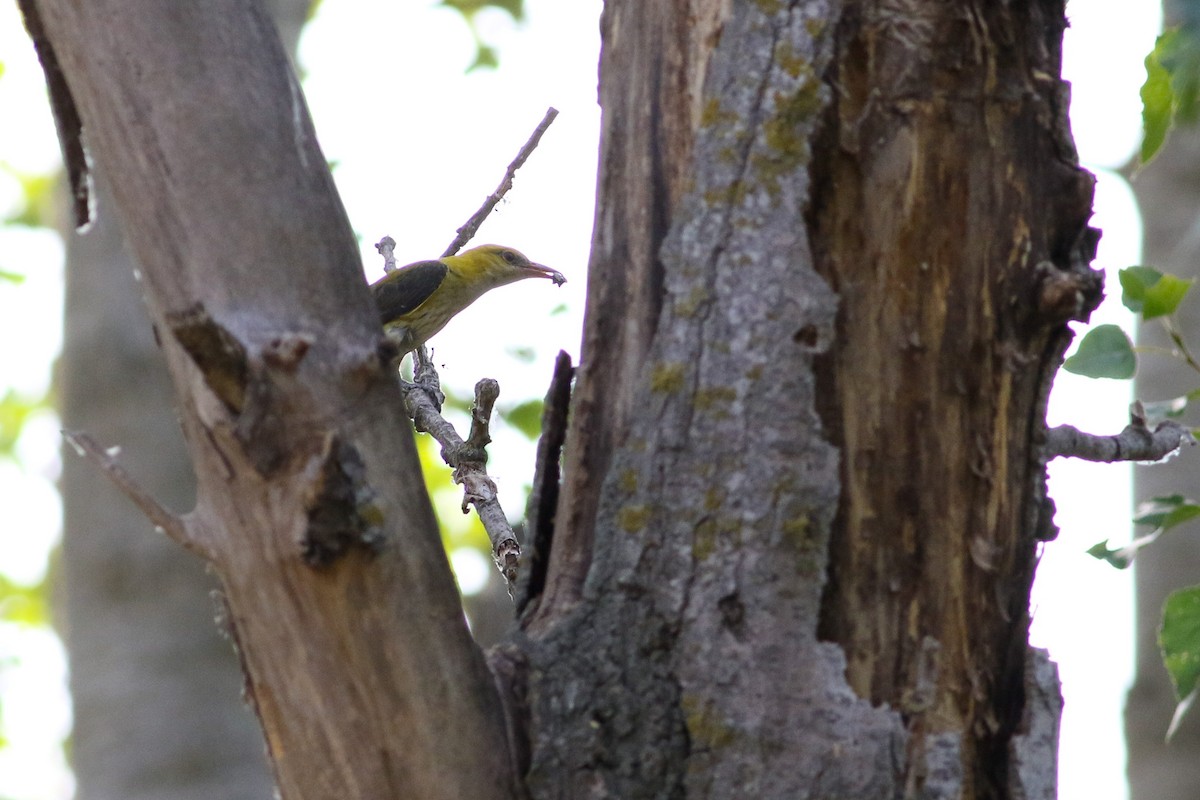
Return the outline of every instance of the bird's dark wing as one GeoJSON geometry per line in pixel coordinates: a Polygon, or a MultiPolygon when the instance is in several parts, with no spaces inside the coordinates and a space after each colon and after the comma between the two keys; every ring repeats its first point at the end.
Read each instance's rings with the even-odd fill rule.
{"type": "Polygon", "coordinates": [[[395,271],[371,285],[371,291],[380,312],[381,323],[385,324],[393,321],[419,307],[439,287],[448,272],[448,266],[441,261],[431,260],[410,264],[395,271]]]}

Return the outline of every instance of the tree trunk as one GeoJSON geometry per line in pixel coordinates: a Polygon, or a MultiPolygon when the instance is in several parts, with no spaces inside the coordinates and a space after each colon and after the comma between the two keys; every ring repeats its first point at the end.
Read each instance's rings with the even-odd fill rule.
{"type": "MultiPolygon", "coordinates": [[[[144,514],[117,494],[107,479],[92,465],[71,456],[64,460],[62,486],[64,505],[63,594],[74,716],[71,753],[78,797],[168,800],[266,798],[273,790],[257,724],[241,697],[241,676],[234,650],[212,621],[217,610],[209,597],[218,585],[199,562],[162,537],[153,535],[144,514]]],[[[70,235],[67,248],[67,300],[60,391],[63,427],[87,431],[121,447],[123,460],[168,507],[187,508],[193,501],[195,481],[178,426],[168,376],[153,337],[133,265],[101,176],[97,176],[101,213],[86,236],[70,235]]],[[[309,0],[285,0],[270,9],[290,53],[294,51],[309,0]]]]}
{"type": "Polygon", "coordinates": [[[397,386],[388,374],[356,247],[293,74],[272,24],[255,2],[176,3],[115,0],[83,4],[44,2],[33,4],[44,27],[43,62],[56,58],[83,119],[89,148],[113,182],[114,199],[142,272],[149,310],[180,399],[180,415],[198,479],[196,510],[182,519],[155,521],[212,563],[223,585],[229,625],[242,658],[247,693],[261,719],[282,797],[509,797],[513,783],[494,686],[468,632],[424,488],[397,386]],[[466,748],[467,742],[493,743],[480,751],[466,748]]]}
{"type": "MultiPolygon", "coordinates": [[[[80,798],[175,799],[269,797],[271,786],[255,720],[242,701],[236,655],[213,623],[215,608],[209,595],[217,586],[198,561],[161,536],[155,536],[144,515],[120,496],[95,466],[68,454],[63,463],[64,532],[62,585],[74,715],[71,754],[80,798]]],[[[194,480],[173,410],[171,387],[153,339],[131,263],[105,195],[101,201],[103,215],[88,235],[68,239],[65,343],[62,363],[61,406],[64,428],[85,430],[122,447],[122,459],[166,505],[185,509],[192,501],[194,480]]]]}
{"type": "Polygon", "coordinates": [[[1027,647],[1028,597],[1038,539],[1052,534],[1040,450],[1046,392],[1069,337],[1065,321],[1085,317],[1099,300],[1099,278],[1088,268],[1096,236],[1087,228],[1093,180],[1078,167],[1066,120],[1067,94],[1059,79],[1063,4],[1043,1],[1016,9],[985,4],[798,4],[609,2],[605,11],[601,181],[584,350],[568,449],[567,488],[545,598],[529,619],[532,788],[537,797],[661,796],[1048,797],[1053,794],[1057,684],[1027,647]]]}
{"type": "Polygon", "coordinates": [[[1051,534],[1040,445],[1046,392],[1069,336],[1066,320],[1086,317],[1100,296],[1088,226],[1091,178],[1076,166],[1059,69],[1063,3],[991,4],[610,0],[603,17],[601,174],[583,356],[568,439],[565,485],[542,594],[527,610],[518,633],[491,654],[498,694],[467,636],[424,496],[395,388],[378,366],[374,325],[346,227],[296,89],[253,7],[230,0],[201,8],[102,0],[83,5],[41,0],[49,32],[101,164],[120,177],[116,198],[146,272],[150,304],[176,385],[199,482],[197,512],[169,528],[211,560],[220,578],[284,798],[431,797],[883,797],[1052,798],[1057,685],[1049,664],[1027,652],[1028,593],[1038,539],[1051,534]]]}

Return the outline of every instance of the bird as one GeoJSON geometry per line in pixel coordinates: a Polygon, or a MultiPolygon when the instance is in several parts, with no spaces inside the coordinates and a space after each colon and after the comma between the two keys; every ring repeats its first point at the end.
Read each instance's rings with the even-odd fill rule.
{"type": "Polygon", "coordinates": [[[415,262],[394,270],[370,286],[386,337],[396,345],[401,356],[418,349],[442,329],[453,317],[491,289],[528,278],[547,278],[560,287],[566,280],[562,273],[532,261],[518,250],[503,245],[487,244],[438,259],[415,262]]]}

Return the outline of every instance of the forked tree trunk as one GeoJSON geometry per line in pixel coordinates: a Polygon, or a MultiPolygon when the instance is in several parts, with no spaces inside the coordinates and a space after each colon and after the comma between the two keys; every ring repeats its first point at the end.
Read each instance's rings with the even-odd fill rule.
{"type": "Polygon", "coordinates": [[[1039,454],[1045,394],[1068,338],[1064,321],[1086,316],[1098,299],[1089,228],[1092,179],[1078,166],[1066,119],[1067,91],[1059,79],[1063,4],[725,3],[650,4],[610,1],[605,11],[601,184],[583,356],[568,452],[565,496],[546,595],[531,618],[532,784],[536,797],[667,796],[673,786],[692,796],[1049,797],[1053,790],[1057,690],[1051,670],[1027,649],[1028,595],[1039,538],[1053,534],[1039,454]]]}
{"type": "Polygon", "coordinates": [[[511,640],[492,654],[499,693],[465,633],[394,391],[375,357],[375,332],[347,229],[294,83],[253,7],[231,0],[207,6],[98,0],[83,5],[41,0],[48,30],[101,162],[120,178],[117,200],[147,274],[147,291],[177,387],[200,484],[198,509],[175,533],[211,558],[222,580],[284,798],[479,797],[533,797],[1052,797],[1056,715],[1053,670],[1026,650],[1027,601],[1037,539],[1050,533],[1039,447],[1046,390],[1067,340],[1066,320],[1087,315],[1099,294],[1091,271],[1090,178],[1076,166],[1059,72],[1063,3],[795,2],[611,0],[603,13],[601,177],[583,356],[568,440],[565,483],[545,583],[511,640]]]}

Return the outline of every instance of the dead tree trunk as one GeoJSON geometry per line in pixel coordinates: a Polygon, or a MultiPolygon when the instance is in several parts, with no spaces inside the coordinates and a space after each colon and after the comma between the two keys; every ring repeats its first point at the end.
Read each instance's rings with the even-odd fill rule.
{"type": "Polygon", "coordinates": [[[1063,5],[834,3],[610,3],[606,6],[602,65],[603,149],[587,323],[558,531],[543,603],[526,621],[531,676],[531,788],[538,797],[657,796],[1050,797],[1053,790],[1057,690],[1051,669],[1027,652],[1028,596],[1038,540],[1053,534],[1040,454],[1045,395],[1068,338],[1065,321],[1086,316],[1100,296],[1092,271],[1091,177],[1078,167],[1066,120],[1067,93],[1059,77],[1063,5]]]}
{"type": "MultiPolygon", "coordinates": [[[[62,596],[73,705],[72,764],[79,799],[108,798],[167,800],[256,800],[270,796],[270,777],[256,722],[241,697],[241,678],[235,654],[212,622],[215,610],[209,596],[218,584],[200,562],[163,537],[150,535],[151,524],[138,509],[123,499],[93,464],[68,457],[63,466],[64,531],[62,596]],[[181,731],[178,720],[190,720],[181,731]]],[[[68,237],[64,349],[58,395],[64,428],[87,430],[102,440],[121,445],[123,461],[166,506],[183,509],[193,502],[195,481],[173,407],[171,383],[147,318],[133,263],[105,187],[101,213],[87,235],[68,237]]],[[[294,52],[309,0],[281,0],[268,6],[289,52],[294,52]]]]}
{"type": "Polygon", "coordinates": [[[253,5],[38,1],[98,159],[120,178],[116,198],[147,274],[147,292],[177,388],[200,484],[197,511],[165,526],[212,561],[221,578],[284,797],[684,797],[1052,797],[1057,688],[1052,669],[1026,649],[1028,592],[1037,541],[1053,532],[1043,492],[1042,417],[1047,388],[1069,336],[1065,321],[1086,316],[1098,298],[1088,218],[1092,180],[1076,166],[1058,63],[1064,8],[1059,0],[1021,4],[610,0],[603,15],[601,175],[584,349],[566,448],[565,482],[541,591],[492,661],[500,692],[468,639],[423,494],[396,391],[378,363],[374,326],[347,229],[293,79],[253,5]]]}

